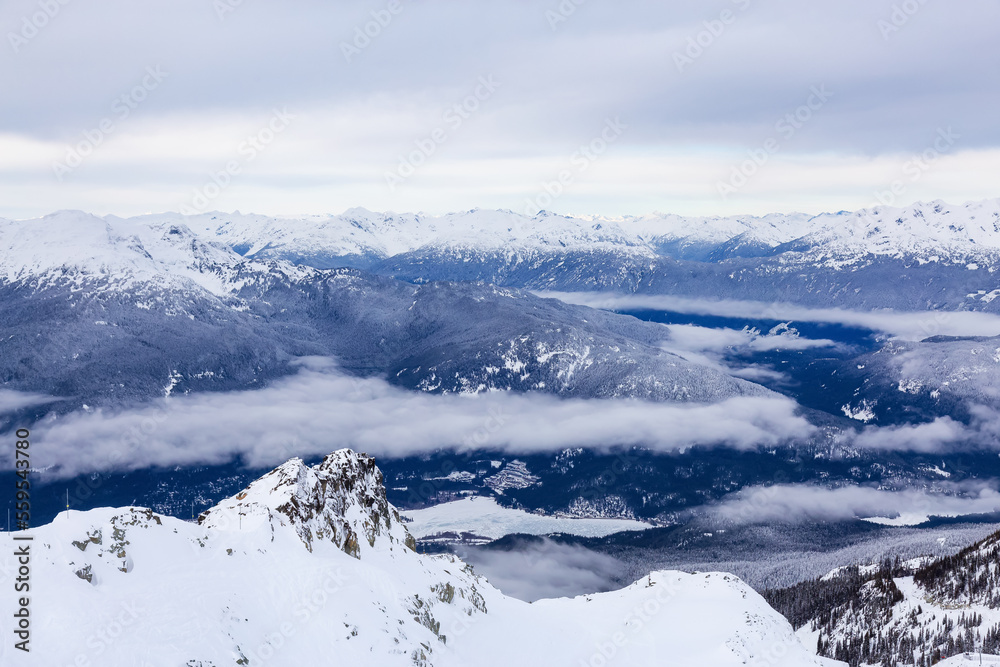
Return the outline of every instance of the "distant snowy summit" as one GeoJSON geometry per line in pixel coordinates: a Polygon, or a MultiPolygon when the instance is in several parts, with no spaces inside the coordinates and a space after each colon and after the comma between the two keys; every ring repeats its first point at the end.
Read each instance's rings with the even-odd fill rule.
{"type": "Polygon", "coordinates": [[[329,216],[285,217],[216,212],[187,216],[175,213],[153,214],[124,219],[113,216],[98,217],[77,211],[61,211],[39,219],[16,221],[0,220],[0,281],[47,284],[81,275],[105,275],[112,283],[129,288],[139,279],[222,294],[230,292],[268,262],[283,262],[291,273],[351,267],[409,282],[474,281],[532,290],[672,294],[693,298],[779,301],[817,307],[972,310],[1000,310],[994,270],[1000,265],[1000,198],[955,206],[939,201],[898,208],[883,206],[855,212],[719,217],[687,217],[663,214],[621,218],[564,216],[541,212],[531,217],[511,211],[473,210],[440,216],[370,212],[360,208],[329,216]]]}
{"type": "MultiPolygon", "coordinates": [[[[215,212],[186,216],[176,213],[151,214],[124,219],[115,216],[97,217],[78,211],[60,211],[36,220],[0,220],[0,255],[15,255],[28,266],[81,256],[84,251],[95,252],[92,262],[105,260],[101,247],[113,242],[144,243],[172,225],[175,245],[186,245],[194,235],[201,241],[233,249],[241,256],[258,259],[278,258],[321,268],[353,262],[367,263],[420,252],[467,253],[468,262],[481,252],[538,253],[582,251],[612,251],[646,257],[667,256],[682,260],[713,261],[815,251],[839,258],[858,255],[891,256],[924,255],[926,261],[947,261],[968,255],[1000,253],[1000,198],[957,205],[937,201],[900,208],[881,206],[856,212],[771,214],[763,216],[691,217],[668,214],[616,217],[558,215],[542,211],[533,217],[507,210],[476,209],[439,216],[374,212],[353,207],[340,215],[291,217],[215,212]]],[[[213,251],[204,246],[199,250],[210,260],[213,251]]]]}
{"type": "Polygon", "coordinates": [[[927,261],[944,261],[970,254],[1000,251],[1000,198],[957,205],[937,201],[900,208],[883,206],[852,212],[843,211],[816,215],[797,213],[758,216],[700,217],[663,214],[617,217],[557,215],[543,211],[532,217],[511,211],[478,209],[439,216],[372,212],[358,207],[335,216],[275,217],[214,212],[188,217],[170,213],[129,219],[134,222],[185,222],[199,237],[217,240],[249,257],[290,259],[319,266],[335,258],[382,259],[432,250],[454,253],[519,252],[615,251],[640,256],[670,256],[677,259],[705,261],[768,256],[776,253],[818,251],[841,258],[861,254],[900,256],[926,254],[927,261]]]}
{"type": "MultiPolygon", "coordinates": [[[[598,665],[614,661],[639,667],[661,664],[666,655],[677,665],[839,665],[813,656],[797,640],[790,625],[747,586],[731,575],[658,572],[620,591],[530,604],[506,597],[455,557],[419,555],[396,510],[386,500],[381,474],[371,457],[340,449],[313,467],[293,459],[201,515],[193,524],[134,507],[63,513],[50,525],[6,536],[1,571],[8,580],[16,571],[11,538],[30,535],[32,623],[29,654],[16,649],[6,636],[0,648],[4,666],[86,664],[165,666],[282,665],[435,666],[484,665],[598,665]]],[[[12,596],[1,597],[0,612],[10,618],[14,610],[12,596]]]]}

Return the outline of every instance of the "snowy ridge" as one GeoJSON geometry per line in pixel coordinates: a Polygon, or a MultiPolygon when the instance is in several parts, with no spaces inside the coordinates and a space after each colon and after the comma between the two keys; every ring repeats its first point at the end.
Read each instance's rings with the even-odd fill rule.
{"type": "Polygon", "coordinates": [[[506,463],[500,471],[484,479],[484,485],[501,495],[508,489],[521,489],[528,488],[538,483],[539,478],[531,473],[524,462],[515,459],[506,463]]]}
{"type": "Polygon", "coordinates": [[[306,466],[301,459],[294,458],[254,482],[239,494],[223,501],[200,516],[198,522],[212,532],[231,530],[237,522],[241,530],[264,525],[271,529],[291,526],[309,551],[317,540],[328,540],[349,555],[360,558],[362,548],[376,548],[377,544],[390,549],[399,544],[413,550],[416,542],[406,531],[397,512],[387,501],[382,476],[372,458],[343,449],[330,454],[314,467],[306,466]]]}
{"type": "Polygon", "coordinates": [[[937,667],[975,667],[979,665],[989,665],[993,666],[1000,665],[1000,656],[969,652],[949,658],[937,663],[937,667]]]}
{"type": "Polygon", "coordinates": [[[883,257],[924,263],[967,264],[973,270],[1000,258],[1000,201],[996,199],[954,206],[938,201],[901,208],[881,207],[854,212],[696,218],[662,214],[620,218],[559,216],[543,212],[531,218],[511,211],[474,210],[437,217],[418,214],[374,213],[357,207],[339,215],[280,218],[249,214],[208,213],[196,216],[167,213],[124,219],[113,216],[102,218],[78,211],[60,211],[36,220],[0,220],[0,274],[8,281],[73,274],[114,276],[119,280],[169,276],[194,281],[214,294],[228,293],[227,276],[242,259],[280,259],[321,268],[349,265],[369,266],[390,258],[407,256],[415,262],[499,262],[507,266],[528,266],[545,258],[574,252],[617,257],[625,272],[641,268],[644,263],[662,256],[713,262],[742,257],[780,257],[787,270],[805,264],[837,269],[883,257]]]}
{"type": "MultiPolygon", "coordinates": [[[[731,575],[658,572],[620,591],[530,604],[504,596],[457,558],[423,556],[406,548],[406,532],[380,489],[381,475],[370,458],[341,449],[312,468],[292,460],[204,514],[196,525],[134,507],[63,513],[52,523],[31,531],[32,576],[31,603],[35,612],[30,654],[16,651],[6,635],[0,647],[0,660],[5,666],[90,664],[156,667],[246,665],[331,665],[436,667],[588,664],[611,659],[638,667],[659,665],[667,654],[678,665],[738,666],[762,660],[777,667],[834,664],[810,655],[797,640],[790,625],[744,584],[731,575]],[[359,537],[356,554],[346,529],[359,537]]],[[[12,535],[3,535],[0,577],[7,580],[16,573],[12,535]]],[[[3,595],[0,613],[11,616],[16,601],[3,595]]]]}
{"type": "Polygon", "coordinates": [[[0,221],[0,273],[8,282],[31,281],[38,287],[61,281],[71,281],[79,285],[88,279],[103,278],[110,280],[112,285],[124,289],[140,281],[158,281],[176,285],[188,281],[212,293],[225,292],[220,274],[224,269],[231,269],[240,260],[239,256],[220,244],[200,240],[182,223],[139,225],[115,219],[105,220],[79,211],[61,211],[36,220],[18,221],[0,221]]]}
{"type": "Polygon", "coordinates": [[[156,285],[175,291],[197,291],[222,300],[236,298],[244,289],[274,281],[279,273],[290,282],[316,281],[316,269],[352,267],[417,283],[433,281],[477,281],[534,290],[644,292],[716,299],[723,293],[742,300],[785,301],[822,307],[834,305],[856,309],[891,308],[901,310],[996,310],[1000,291],[993,273],[1000,260],[1000,199],[955,206],[936,201],[903,208],[879,207],[854,213],[776,214],[760,217],[692,218],[670,215],[616,218],[558,216],[543,212],[530,218],[510,211],[475,210],[436,217],[419,214],[376,213],[354,208],[340,215],[278,218],[258,215],[212,213],[187,217],[172,212],[127,219],[64,210],[35,220],[0,221],[0,284],[28,284],[35,288],[60,284],[104,290],[153,292],[156,285]]]}
{"type": "Polygon", "coordinates": [[[509,211],[473,210],[436,217],[419,214],[376,213],[355,207],[339,215],[283,218],[214,212],[186,218],[174,213],[140,217],[132,222],[184,223],[200,235],[240,249],[245,256],[297,258],[309,263],[310,258],[365,257],[380,259],[432,249],[460,258],[462,253],[560,253],[576,251],[616,251],[640,257],[667,255],[689,259],[710,260],[788,252],[810,252],[829,259],[860,256],[920,257],[922,261],[962,261],[970,257],[992,257],[1000,250],[1000,199],[954,205],[937,201],[900,208],[881,206],[852,213],[772,214],[764,216],[694,217],[660,214],[637,217],[563,216],[542,212],[532,217],[509,211]]]}
{"type": "Polygon", "coordinates": [[[954,207],[941,200],[903,208],[879,207],[850,214],[823,215],[814,219],[815,230],[796,241],[791,247],[804,247],[828,257],[833,261],[869,255],[916,259],[923,262],[959,263],[978,257],[995,260],[1000,249],[1000,200],[987,200],[954,207]]]}
{"type": "Polygon", "coordinates": [[[1000,566],[996,560],[1000,549],[1000,532],[994,534],[952,555],[935,559],[924,557],[903,561],[898,558],[871,565],[842,567],[817,580],[767,594],[777,607],[784,609],[797,627],[797,633],[804,644],[816,647],[821,654],[859,665],[910,664],[922,667],[937,664],[944,658],[951,658],[960,665],[964,653],[979,652],[1000,654],[1000,566]]]}
{"type": "Polygon", "coordinates": [[[381,375],[397,386],[432,393],[477,393],[495,390],[538,391],[566,396],[631,397],[656,400],[712,402],[736,396],[774,396],[762,387],[669,354],[657,347],[666,335],[661,327],[582,308],[569,307],[513,289],[464,282],[417,285],[349,268],[322,270],[279,259],[249,260],[215,241],[202,241],[183,223],[106,221],[83,214],[64,213],[45,219],[8,224],[0,246],[0,314],[9,330],[0,344],[0,374],[12,379],[9,388],[40,392],[72,385],[89,406],[107,400],[120,405],[134,399],[212,389],[254,388],[293,371],[288,359],[301,356],[333,356],[350,372],[381,375]],[[35,369],[26,373],[19,359],[35,359],[35,369]],[[69,231],[51,236],[46,230],[63,228],[69,231]],[[67,241],[75,230],[79,243],[67,241]]]}

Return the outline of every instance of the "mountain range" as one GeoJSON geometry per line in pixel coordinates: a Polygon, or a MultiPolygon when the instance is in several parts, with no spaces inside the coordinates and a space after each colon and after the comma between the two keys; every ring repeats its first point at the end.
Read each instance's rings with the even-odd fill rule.
{"type": "MultiPolygon", "coordinates": [[[[613,220],[477,210],[445,216],[377,214],[355,208],[339,216],[292,218],[216,213],[190,217],[162,213],[129,219],[65,211],[34,220],[0,221],[0,355],[1,429],[38,421],[43,429],[78,430],[76,419],[98,420],[134,409],[162,409],[164,399],[253,391],[293,378],[319,356],[355,380],[356,401],[382,385],[356,384],[371,379],[416,395],[493,397],[547,395],[561,400],[640,401],[627,407],[632,423],[651,405],[723,406],[697,427],[638,425],[634,434],[600,440],[601,447],[641,446],[634,461],[619,465],[614,451],[574,452],[579,439],[564,436],[565,446],[511,457],[504,451],[469,453],[469,442],[488,450],[493,431],[473,428],[440,440],[431,457],[386,461],[394,477],[389,496],[406,507],[420,507],[468,493],[492,495],[512,507],[589,516],[637,517],[671,523],[740,489],[773,482],[776,469],[797,483],[941,486],[941,469],[949,475],[945,493],[963,495],[961,484],[1000,473],[996,458],[986,450],[1000,401],[992,385],[999,363],[1000,336],[930,336],[905,339],[865,326],[830,323],[850,307],[870,316],[905,315],[962,329],[969,314],[992,317],[1000,200],[954,206],[938,203],[837,214],[693,219],[664,215],[613,220]],[[539,296],[538,289],[614,290],[617,294],[695,298],[719,305],[721,298],[784,299],[820,315],[811,322],[782,319],[780,312],[710,316],[651,310],[618,313],[539,296]],[[684,463],[640,450],[643,444],[666,437],[673,452],[697,445],[684,463]],[[745,415],[748,428],[700,435],[720,417],[745,415]],[[513,461],[521,461],[520,484],[503,494],[486,478],[511,475],[513,461]],[[429,492],[417,490],[444,460],[464,476],[434,481],[429,492]],[[771,434],[739,445],[738,455],[718,450],[756,429],[771,434]],[[504,462],[502,470],[479,470],[483,458],[504,462]],[[628,475],[605,475],[617,465],[628,475]],[[886,313],[888,307],[924,310],[886,313]]],[[[167,469],[160,512],[216,501],[225,489],[213,482],[211,496],[187,488],[188,472],[167,469]]],[[[129,499],[155,496],[147,478],[116,484],[129,499]]],[[[216,471],[236,485],[263,470],[260,462],[248,470],[216,471]]],[[[624,403],[558,404],[583,415],[624,403]]],[[[292,455],[299,440],[295,435],[271,437],[292,455]]],[[[549,406],[532,398],[517,410],[549,406]]],[[[240,447],[222,445],[238,462],[240,447]]],[[[54,497],[46,517],[60,506],[54,497]]]]}
{"type": "Polygon", "coordinates": [[[443,216],[348,211],[341,215],[280,218],[238,214],[154,214],[128,219],[65,210],[39,219],[0,222],[0,434],[30,427],[35,444],[35,517],[46,524],[33,531],[37,606],[57,610],[36,625],[36,641],[50,664],[220,665],[311,664],[330,654],[356,665],[377,655],[380,664],[648,664],[669,654],[681,664],[834,664],[811,652],[857,665],[898,658],[919,663],[1000,645],[994,586],[995,535],[956,555],[919,533],[977,535],[998,516],[991,485],[1000,472],[994,442],[1000,430],[1000,330],[995,270],[1000,249],[1000,199],[954,206],[942,202],[819,215],[701,218],[660,215],[619,219],[475,210],[443,216]],[[614,591],[526,604],[502,593],[451,552],[470,546],[520,559],[529,570],[551,543],[619,559],[614,591]],[[723,563],[745,573],[792,626],[734,574],[682,574],[653,564],[723,563]],[[908,557],[858,565],[847,556],[901,543],[908,557]],[[369,457],[339,448],[359,441],[378,450],[383,474],[369,457]],[[816,569],[844,556],[844,567],[815,580],[816,569]],[[406,529],[404,516],[423,523],[419,543],[406,529]]]}
{"type": "Polygon", "coordinates": [[[995,313],[1000,286],[991,273],[1000,252],[1000,199],[956,205],[938,201],[903,208],[881,207],[854,212],[691,218],[673,215],[615,218],[562,216],[544,212],[532,217],[508,211],[475,210],[441,216],[381,213],[354,208],[340,215],[291,218],[215,213],[185,218],[174,214],[143,216],[134,221],[184,222],[200,236],[217,239],[246,257],[283,259],[320,268],[353,266],[410,281],[445,280],[478,280],[504,286],[565,291],[593,290],[768,301],[785,301],[816,307],[978,310],[995,313]]]}

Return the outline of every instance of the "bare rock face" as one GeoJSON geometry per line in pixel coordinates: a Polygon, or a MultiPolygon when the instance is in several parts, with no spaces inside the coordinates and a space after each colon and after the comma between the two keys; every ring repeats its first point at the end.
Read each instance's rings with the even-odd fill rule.
{"type": "Polygon", "coordinates": [[[360,558],[363,546],[374,549],[392,549],[398,546],[415,549],[415,540],[406,530],[397,511],[386,498],[382,474],[370,456],[343,449],[326,456],[318,465],[309,467],[299,458],[292,459],[252,483],[244,490],[203,513],[197,521],[206,527],[224,529],[259,527],[263,520],[271,524],[291,526],[308,550],[312,551],[316,542],[329,541],[347,554],[360,558]]]}

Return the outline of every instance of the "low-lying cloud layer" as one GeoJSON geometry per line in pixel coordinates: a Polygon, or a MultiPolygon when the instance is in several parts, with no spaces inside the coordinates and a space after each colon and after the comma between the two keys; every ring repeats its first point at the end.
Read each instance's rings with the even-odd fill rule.
{"type": "Polygon", "coordinates": [[[970,405],[969,409],[972,416],[969,425],[946,416],[937,418],[930,422],[895,426],[875,427],[870,426],[857,433],[849,433],[845,435],[845,441],[854,447],[869,450],[922,452],[927,453],[940,451],[957,445],[966,444],[996,448],[1000,438],[1000,413],[990,407],[979,405],[970,405]]]}
{"type": "Polygon", "coordinates": [[[848,520],[858,518],[874,518],[895,519],[897,524],[917,524],[932,516],[951,517],[1000,511],[1000,493],[992,486],[983,482],[957,484],[942,483],[932,490],[908,489],[899,491],[853,486],[833,489],[810,485],[777,485],[744,489],[729,496],[711,510],[712,516],[725,522],[740,524],[781,522],[804,522],[848,520]]]}
{"type": "MultiPolygon", "coordinates": [[[[59,477],[103,471],[227,463],[239,459],[254,467],[274,466],[294,456],[310,457],[347,447],[384,457],[401,457],[443,450],[499,449],[513,454],[558,451],[572,446],[602,451],[633,445],[664,453],[683,451],[694,446],[721,446],[744,449],[785,444],[804,445],[820,434],[793,399],[781,397],[737,397],[715,404],[659,403],[630,399],[565,399],[538,393],[493,392],[474,395],[439,395],[403,390],[377,378],[360,379],[343,374],[329,358],[306,359],[298,373],[261,389],[222,393],[205,393],[168,397],[131,410],[78,412],[42,420],[31,429],[36,440],[47,443],[37,451],[33,463],[59,477]]],[[[995,447],[1000,430],[1000,413],[985,407],[974,405],[969,425],[945,416],[924,424],[843,429],[829,444],[864,450],[931,452],[968,448],[995,447]]],[[[8,392],[0,394],[0,411],[41,404],[53,398],[8,392]]]]}
{"type": "Polygon", "coordinates": [[[48,404],[60,400],[55,398],[41,394],[3,389],[0,389],[0,415],[31,407],[48,404]]]}
{"type": "Polygon", "coordinates": [[[509,596],[530,602],[545,598],[568,597],[611,590],[618,587],[616,582],[623,569],[623,564],[615,558],[575,545],[563,545],[546,538],[539,541],[524,542],[511,551],[477,548],[464,549],[460,554],[464,561],[471,563],[479,574],[486,576],[490,583],[509,596]]]}
{"type": "Polygon", "coordinates": [[[540,296],[558,299],[568,303],[608,310],[657,310],[689,314],[744,318],[763,320],[784,320],[804,322],[833,323],[887,333],[902,339],[916,341],[937,335],[970,336],[1000,336],[1000,316],[985,313],[948,311],[900,312],[854,311],[836,308],[809,308],[793,304],[750,301],[694,299],[665,295],[628,295],[594,292],[538,292],[540,296]]]}
{"type": "Polygon", "coordinates": [[[496,392],[478,395],[432,395],[398,389],[379,379],[356,379],[339,372],[329,360],[312,359],[295,375],[263,389],[226,393],[207,393],[166,398],[130,411],[76,413],[36,425],[35,438],[47,444],[34,456],[37,466],[52,466],[54,473],[63,477],[93,471],[221,463],[241,457],[251,466],[273,466],[293,456],[316,456],[347,446],[379,456],[405,456],[449,448],[459,450],[488,447],[517,452],[557,451],[570,446],[602,449],[622,445],[642,445],[658,451],[676,451],[700,444],[750,448],[809,438],[816,429],[797,413],[797,403],[785,398],[736,398],[712,405],[653,403],[636,400],[600,400],[560,399],[549,395],[496,392]]]}
{"type": "Polygon", "coordinates": [[[778,350],[804,350],[814,348],[835,348],[839,344],[829,339],[812,339],[799,336],[796,330],[787,323],[776,327],[766,334],[754,329],[711,328],[694,325],[665,325],[670,338],[662,344],[663,349],[691,361],[752,381],[785,379],[785,375],[772,369],[754,365],[735,368],[724,359],[726,354],[748,354],[778,350]]]}

